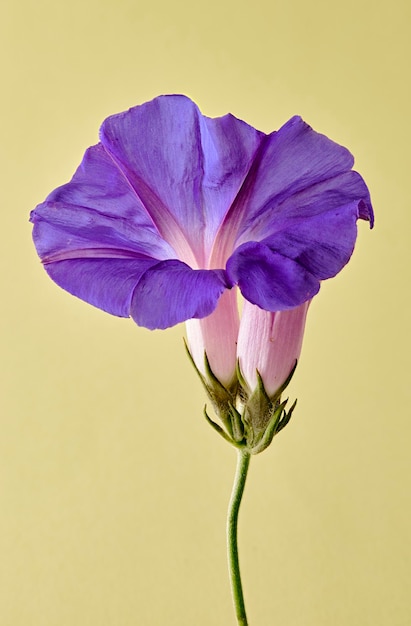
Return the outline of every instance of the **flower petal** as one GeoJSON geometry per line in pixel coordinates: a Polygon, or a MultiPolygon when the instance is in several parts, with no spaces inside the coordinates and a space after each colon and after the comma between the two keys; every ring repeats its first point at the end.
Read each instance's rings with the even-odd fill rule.
{"type": "Polygon", "coordinates": [[[98,258],[82,258],[59,261],[45,264],[45,268],[50,277],[61,287],[70,293],[111,314],[123,317],[129,317],[132,296],[137,283],[146,270],[156,264],[157,260],[149,259],[128,259],[110,258],[104,259],[98,258]]]}
{"type": "MultiPolygon", "coordinates": [[[[211,249],[216,233],[247,175],[264,135],[244,122],[229,114],[219,118],[213,119],[204,117],[200,119],[204,174],[202,184],[203,200],[206,224],[205,243],[207,253],[211,249]]],[[[223,263],[218,263],[217,267],[225,266],[225,259],[223,263]]]]}
{"type": "Polygon", "coordinates": [[[231,280],[237,283],[244,297],[250,302],[267,311],[279,311],[296,307],[312,297],[318,292],[320,287],[319,280],[297,262],[275,251],[271,250],[269,246],[264,243],[250,242],[240,246],[230,258],[227,264],[227,272],[231,280]]]}
{"type": "Polygon", "coordinates": [[[357,218],[368,220],[373,226],[373,214],[368,190],[361,176],[352,170],[321,182],[314,184],[299,192],[294,194],[283,200],[277,205],[274,201],[271,207],[266,206],[264,211],[257,215],[252,223],[248,221],[243,226],[243,232],[237,243],[241,243],[248,240],[262,240],[275,233],[284,229],[289,221],[298,220],[308,220],[316,216],[327,215],[330,210],[339,211],[350,205],[357,218]]]}
{"type": "Polygon", "coordinates": [[[141,279],[135,289],[131,305],[131,315],[137,324],[152,329],[167,328],[191,318],[202,318],[213,312],[221,295],[227,287],[231,286],[222,270],[194,270],[179,260],[162,261],[147,271],[141,279]]]}
{"type": "Polygon", "coordinates": [[[175,257],[175,253],[168,243],[162,239],[136,194],[102,146],[100,143],[87,150],[81,164],[70,182],[58,188],[49,195],[44,203],[40,204],[31,214],[31,221],[35,223],[33,234],[35,245],[42,260],[49,257],[63,259],[65,254],[71,256],[74,251],[102,248],[110,248],[119,249],[132,254],[145,255],[162,259],[175,257]]]}
{"type": "Polygon", "coordinates": [[[282,231],[278,232],[262,241],[273,251],[295,261],[320,281],[336,275],[348,262],[353,252],[357,234],[357,228],[356,224],[359,214],[358,203],[354,202],[349,205],[330,210],[324,213],[307,218],[300,218],[290,219],[284,222],[282,231]]]}
{"type": "Polygon", "coordinates": [[[359,175],[351,171],[354,159],[348,150],[313,130],[299,117],[293,117],[280,130],[265,137],[240,192],[230,208],[218,235],[215,246],[231,248],[247,241],[258,240],[282,228],[283,221],[293,217],[307,217],[356,200],[361,207],[359,217],[372,221],[372,208],[367,187],[359,175]]]}
{"type": "Polygon", "coordinates": [[[178,252],[179,258],[188,262],[183,249],[182,237],[186,239],[196,256],[198,266],[206,267],[206,250],[212,243],[215,232],[244,180],[263,135],[250,126],[230,115],[215,119],[203,118],[198,108],[191,100],[183,96],[164,96],[109,118],[103,123],[100,134],[102,143],[118,164],[142,201],[161,234],[178,252]]]}

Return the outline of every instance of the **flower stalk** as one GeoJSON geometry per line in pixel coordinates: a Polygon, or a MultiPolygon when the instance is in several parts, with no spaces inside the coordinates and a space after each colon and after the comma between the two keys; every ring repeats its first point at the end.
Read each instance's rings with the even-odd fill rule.
{"type": "Polygon", "coordinates": [[[238,552],[238,517],[248,471],[251,455],[244,447],[237,450],[237,467],[230,501],[228,510],[227,523],[227,539],[228,559],[229,573],[233,600],[238,626],[248,626],[241,579],[238,552]]]}

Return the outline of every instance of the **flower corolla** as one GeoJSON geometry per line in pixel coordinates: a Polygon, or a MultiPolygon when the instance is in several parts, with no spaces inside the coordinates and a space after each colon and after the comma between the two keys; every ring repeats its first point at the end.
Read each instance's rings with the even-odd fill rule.
{"type": "Polygon", "coordinates": [[[137,324],[151,329],[166,328],[187,320],[188,345],[196,366],[204,374],[204,350],[214,374],[224,385],[231,381],[238,361],[249,383],[254,385],[257,360],[270,392],[282,380],[300,351],[307,304],[320,289],[320,282],[337,274],[350,259],[356,240],[358,218],[374,223],[369,191],[361,176],[353,170],[353,158],[348,150],[315,131],[298,116],[292,118],[277,131],[265,134],[230,114],[213,119],[202,115],[194,102],[182,95],[163,96],[106,119],[101,127],[99,143],[89,148],[71,181],[53,191],[31,214],[34,242],[48,275],[68,292],[116,316],[131,317],[137,324]],[[257,329],[267,338],[265,353],[250,359],[257,329]],[[237,286],[245,301],[241,325],[237,307],[237,286]],[[286,326],[289,341],[281,337],[286,326]]]}

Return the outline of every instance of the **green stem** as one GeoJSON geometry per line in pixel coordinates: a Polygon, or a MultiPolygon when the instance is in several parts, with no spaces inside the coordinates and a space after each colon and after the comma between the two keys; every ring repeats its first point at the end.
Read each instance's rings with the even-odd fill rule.
{"type": "Polygon", "coordinates": [[[238,626],[248,626],[242,588],[239,563],[237,534],[238,518],[239,511],[246,480],[250,459],[250,453],[243,449],[238,449],[237,467],[229,506],[228,510],[227,527],[227,537],[228,559],[229,571],[233,601],[237,618],[238,626]]]}

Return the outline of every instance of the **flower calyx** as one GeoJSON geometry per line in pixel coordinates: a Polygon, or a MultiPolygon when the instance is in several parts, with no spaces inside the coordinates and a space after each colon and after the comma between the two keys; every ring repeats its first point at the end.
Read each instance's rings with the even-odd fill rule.
{"type": "Polygon", "coordinates": [[[288,398],[281,401],[281,395],[288,385],[293,375],[297,365],[297,360],[288,377],[272,396],[267,395],[261,375],[257,372],[257,386],[251,391],[243,377],[238,362],[235,377],[228,385],[224,385],[214,374],[210,366],[206,353],[204,354],[205,364],[205,374],[201,373],[197,367],[186,344],[188,355],[204,387],[221,424],[214,421],[209,415],[205,405],[204,414],[209,424],[227,441],[237,448],[244,448],[254,455],[264,451],[271,443],[275,435],[279,433],[289,422],[296,405],[297,399],[287,411],[288,398]]]}

